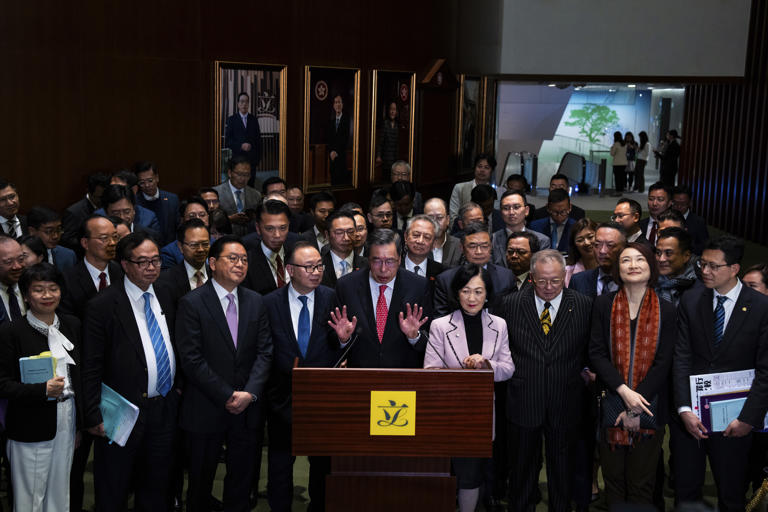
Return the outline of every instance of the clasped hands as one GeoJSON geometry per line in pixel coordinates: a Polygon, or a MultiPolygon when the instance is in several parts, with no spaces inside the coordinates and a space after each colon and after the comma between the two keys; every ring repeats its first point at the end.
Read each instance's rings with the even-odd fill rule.
{"type": "Polygon", "coordinates": [[[463,360],[463,364],[465,368],[470,369],[489,369],[490,365],[486,358],[485,358],[480,354],[473,354],[468,356],[463,360]]]}

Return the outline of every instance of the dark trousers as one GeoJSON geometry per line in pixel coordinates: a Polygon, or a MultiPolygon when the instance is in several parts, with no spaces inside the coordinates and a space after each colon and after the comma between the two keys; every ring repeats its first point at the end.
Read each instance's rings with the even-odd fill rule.
{"type": "Polygon", "coordinates": [[[245,412],[233,417],[226,431],[205,433],[185,431],[188,463],[187,512],[210,511],[210,498],[222,445],[226,442],[226,475],[224,481],[223,501],[226,511],[246,512],[250,510],[249,498],[256,454],[261,448],[260,440],[264,431],[247,427],[245,412]]]}
{"type": "Polygon", "coordinates": [[[550,511],[570,511],[572,466],[569,455],[573,445],[574,433],[563,427],[542,426],[531,428],[522,427],[510,422],[508,431],[510,451],[510,460],[515,462],[510,467],[509,511],[526,511],[535,505],[541,459],[542,435],[544,439],[546,461],[546,468],[550,511]]]}
{"type": "Polygon", "coordinates": [[[86,431],[84,429],[81,433],[81,438],[80,445],[74,450],[72,465],[70,473],[70,510],[74,512],[79,512],[83,509],[84,489],[84,474],[93,443],[94,437],[86,431]]]}
{"type": "Polygon", "coordinates": [[[764,470],[768,464],[768,432],[753,432],[753,444],[749,460],[749,466],[748,483],[752,483],[752,490],[754,494],[759,489],[767,475],[764,470]]]}
{"type": "Polygon", "coordinates": [[[675,498],[676,503],[697,502],[702,500],[702,490],[705,476],[706,460],[708,456],[718,493],[718,511],[744,511],[745,505],[746,483],[748,460],[753,434],[740,438],[728,438],[719,433],[710,433],[708,439],[698,441],[688,433],[680,422],[672,421],[669,426],[673,441],[674,461],[675,498]]]}
{"type": "Polygon", "coordinates": [[[614,188],[616,192],[622,192],[625,190],[626,180],[626,165],[619,166],[615,165],[613,166],[614,184],[614,188]]]}
{"type": "Polygon", "coordinates": [[[134,494],[134,510],[167,512],[171,506],[170,478],[179,396],[173,389],[165,398],[146,399],[139,405],[140,415],[135,427],[125,446],[121,447],[102,438],[96,439],[94,443],[94,475],[96,511],[109,511],[126,510],[129,493],[133,488],[134,494]]]}
{"type": "MultiPolygon", "coordinates": [[[[281,512],[290,511],[293,498],[293,465],[295,461],[295,457],[291,455],[291,425],[281,420],[276,416],[270,416],[267,423],[269,443],[268,454],[268,477],[267,492],[270,509],[274,512],[281,512]]],[[[310,465],[308,491],[310,498],[309,510],[316,512],[321,512],[325,510],[325,478],[330,472],[330,457],[309,456],[310,465]]]]}
{"type": "Polygon", "coordinates": [[[644,172],[647,162],[648,161],[639,159],[636,161],[634,173],[635,175],[635,187],[640,193],[644,192],[645,188],[645,177],[644,172]]]}
{"type": "Polygon", "coordinates": [[[609,508],[615,504],[629,503],[634,504],[653,504],[653,494],[656,477],[657,465],[659,459],[663,438],[663,430],[652,436],[639,438],[631,447],[617,446],[613,448],[604,440],[600,442],[599,447],[600,458],[605,484],[605,494],[609,508]]]}

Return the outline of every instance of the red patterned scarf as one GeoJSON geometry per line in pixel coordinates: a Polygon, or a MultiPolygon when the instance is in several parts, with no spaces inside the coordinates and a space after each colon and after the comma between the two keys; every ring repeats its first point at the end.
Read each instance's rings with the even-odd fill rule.
{"type": "Polygon", "coordinates": [[[611,314],[611,346],[614,365],[629,386],[631,373],[631,388],[636,389],[638,385],[644,378],[652,365],[655,355],[658,341],[660,318],[660,305],[658,297],[653,289],[648,288],[646,292],[638,314],[636,328],[634,352],[634,358],[632,355],[630,314],[628,300],[625,292],[622,287],[614,298],[611,314]],[[630,369],[630,360],[633,364],[630,369]]]}

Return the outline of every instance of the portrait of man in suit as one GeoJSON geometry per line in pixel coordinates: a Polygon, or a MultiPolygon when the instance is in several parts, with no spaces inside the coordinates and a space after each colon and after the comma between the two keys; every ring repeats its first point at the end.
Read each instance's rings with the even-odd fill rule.
{"type": "Polygon", "coordinates": [[[177,322],[180,364],[185,376],[185,386],[178,423],[185,432],[189,471],[187,511],[209,510],[211,492],[222,445],[227,444],[227,472],[223,498],[225,510],[248,510],[250,491],[257,452],[261,450],[264,421],[264,391],[272,359],[272,341],[267,313],[261,295],[240,285],[246,277],[249,262],[246,249],[235,236],[225,235],[214,242],[210,249],[208,262],[213,276],[204,285],[190,292],[179,301],[179,313],[177,322]]]}
{"type": "Polygon", "coordinates": [[[332,101],[333,114],[328,124],[326,135],[326,140],[328,155],[330,162],[331,185],[337,185],[349,183],[351,180],[347,163],[347,153],[350,136],[350,123],[349,116],[344,113],[344,100],[341,94],[335,94],[332,101]]]}
{"type": "Polygon", "coordinates": [[[510,351],[517,370],[508,382],[507,409],[510,461],[516,461],[511,466],[509,497],[511,510],[527,510],[535,506],[543,438],[545,448],[550,510],[570,511],[572,473],[569,452],[572,448],[583,409],[582,391],[585,385],[580,374],[586,363],[586,350],[590,334],[591,300],[565,287],[565,260],[557,250],[547,249],[534,254],[531,261],[531,286],[508,296],[503,306],[503,314],[508,326],[510,351]]]}
{"type": "Polygon", "coordinates": [[[237,112],[227,118],[225,126],[225,146],[231,150],[231,157],[240,156],[245,157],[250,164],[252,169],[256,168],[260,162],[261,158],[261,134],[258,120],[254,115],[250,113],[250,96],[245,92],[239,92],[237,99],[237,112]]]}

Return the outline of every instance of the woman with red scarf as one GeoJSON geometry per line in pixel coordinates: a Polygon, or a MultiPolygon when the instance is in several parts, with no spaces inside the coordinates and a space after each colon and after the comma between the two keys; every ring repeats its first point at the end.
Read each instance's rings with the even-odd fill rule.
{"type": "Polygon", "coordinates": [[[601,402],[601,428],[600,457],[605,483],[605,492],[609,507],[615,503],[631,503],[652,504],[656,470],[668,415],[668,391],[676,329],[676,310],[672,304],[659,298],[653,289],[658,275],[655,259],[650,246],[644,243],[630,243],[620,252],[613,270],[613,280],[620,285],[619,291],[598,296],[593,306],[592,333],[589,350],[592,369],[596,372],[605,390],[601,402]]]}

